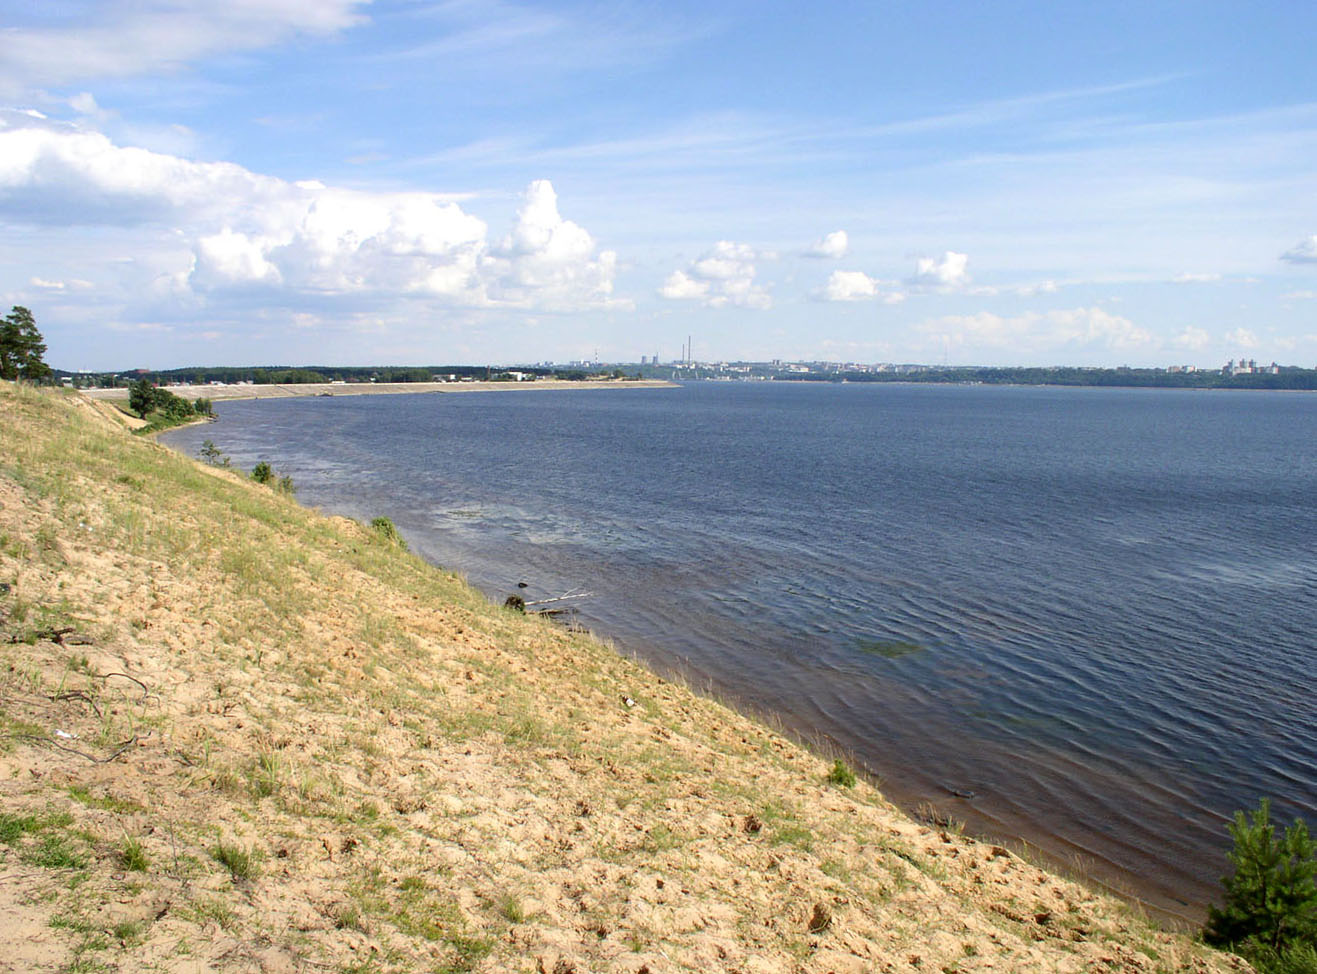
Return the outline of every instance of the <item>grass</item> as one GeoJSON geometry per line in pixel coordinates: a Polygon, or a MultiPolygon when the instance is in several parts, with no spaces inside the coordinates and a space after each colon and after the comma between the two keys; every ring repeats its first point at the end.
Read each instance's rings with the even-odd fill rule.
{"type": "Polygon", "coordinates": [[[0,813],[0,841],[8,845],[14,845],[26,834],[39,831],[43,827],[39,819],[33,815],[23,815],[8,813],[0,813]]]}
{"type": "Polygon", "coordinates": [[[74,785],[68,787],[68,794],[79,803],[88,807],[110,811],[122,815],[131,814],[144,811],[143,806],[138,802],[128,799],[122,799],[107,795],[94,795],[86,785],[74,785]]]}
{"type": "Polygon", "coordinates": [[[856,776],[853,771],[848,768],[841,759],[836,759],[827,776],[828,783],[847,788],[854,788],[856,783],[856,776]]]}
{"type": "Polygon", "coordinates": [[[511,894],[506,894],[496,903],[496,912],[511,924],[518,924],[525,922],[526,914],[520,900],[511,894]]]}
{"type": "Polygon", "coordinates": [[[222,840],[212,850],[212,858],[225,867],[235,882],[254,879],[260,872],[260,853],[240,845],[227,843],[222,840]]]}
{"type": "Polygon", "coordinates": [[[119,854],[121,863],[125,869],[132,871],[146,872],[149,867],[149,859],[140,841],[134,838],[127,838],[120,847],[119,854]]]}

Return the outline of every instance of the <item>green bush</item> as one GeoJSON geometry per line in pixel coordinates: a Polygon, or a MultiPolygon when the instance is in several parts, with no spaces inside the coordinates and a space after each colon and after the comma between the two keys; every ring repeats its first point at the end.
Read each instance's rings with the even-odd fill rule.
{"type": "Polygon", "coordinates": [[[832,768],[827,777],[829,783],[852,789],[856,783],[856,776],[840,759],[836,759],[832,768]]]}
{"type": "Polygon", "coordinates": [[[209,465],[224,466],[229,466],[229,460],[215,444],[211,439],[204,440],[198,455],[209,465]]]}
{"type": "Polygon", "coordinates": [[[259,461],[253,468],[251,474],[251,478],[257,482],[268,486],[274,479],[274,473],[269,463],[265,461],[259,461]]]}
{"type": "Polygon", "coordinates": [[[391,544],[395,544],[403,550],[409,550],[406,542],[390,518],[383,516],[372,519],[370,526],[382,539],[391,544]]]}
{"type": "Polygon", "coordinates": [[[1228,857],[1234,871],[1222,880],[1225,894],[1223,907],[1210,907],[1203,935],[1208,943],[1233,949],[1270,974],[1317,974],[1317,847],[1302,820],[1296,819],[1279,840],[1270,819],[1270,802],[1262,798],[1258,810],[1250,816],[1238,811],[1228,830],[1235,843],[1228,857]]]}
{"type": "Polygon", "coordinates": [[[194,417],[197,413],[193,404],[166,389],[154,386],[144,378],[132,383],[129,388],[129,408],[144,420],[154,413],[159,414],[158,420],[163,419],[166,425],[176,425],[194,417]]]}

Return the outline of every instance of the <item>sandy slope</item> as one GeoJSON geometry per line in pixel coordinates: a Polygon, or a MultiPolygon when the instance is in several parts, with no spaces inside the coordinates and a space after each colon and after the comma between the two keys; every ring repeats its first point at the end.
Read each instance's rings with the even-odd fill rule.
{"type": "Polygon", "coordinates": [[[1033,867],[1008,852],[902,816],[863,781],[851,789],[828,783],[829,763],[761,725],[656,676],[597,642],[489,605],[459,580],[424,564],[353,521],[323,517],[227,471],[208,469],[126,433],[100,403],[0,386],[0,582],[0,758],[0,970],[665,972],[672,971],[1246,971],[1242,963],[1151,927],[1123,904],[1033,867]]]}

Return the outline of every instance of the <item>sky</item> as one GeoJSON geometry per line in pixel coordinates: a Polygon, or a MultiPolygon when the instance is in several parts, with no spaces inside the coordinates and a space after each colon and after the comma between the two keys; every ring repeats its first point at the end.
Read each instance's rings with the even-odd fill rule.
{"type": "Polygon", "coordinates": [[[511,2],[480,0],[0,0],[0,305],[31,308],[55,368],[101,370],[219,365],[478,364],[677,359],[689,334],[696,360],[821,360],[864,363],[1221,367],[1231,357],[1317,368],[1317,5],[1303,0],[899,2],[511,2]]]}

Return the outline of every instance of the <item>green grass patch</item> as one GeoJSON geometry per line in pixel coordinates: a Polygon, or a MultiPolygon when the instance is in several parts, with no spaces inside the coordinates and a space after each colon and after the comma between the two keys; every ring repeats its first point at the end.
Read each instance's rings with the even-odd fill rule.
{"type": "Polygon", "coordinates": [[[127,870],[145,872],[149,867],[149,859],[140,841],[130,837],[122,845],[119,850],[119,858],[122,866],[127,870]]]}
{"type": "Polygon", "coordinates": [[[135,801],[115,798],[107,795],[93,795],[88,787],[81,785],[72,785],[67,788],[69,794],[72,798],[85,806],[109,811],[119,814],[130,814],[144,811],[144,807],[135,801]]]}
{"type": "Polygon", "coordinates": [[[212,857],[229,871],[233,881],[238,881],[254,879],[260,872],[260,855],[258,851],[246,848],[237,844],[228,844],[221,840],[211,851],[212,857]]]}
{"type": "Polygon", "coordinates": [[[836,759],[827,776],[827,781],[832,784],[847,788],[853,788],[856,783],[856,775],[840,759],[836,759]]]}

